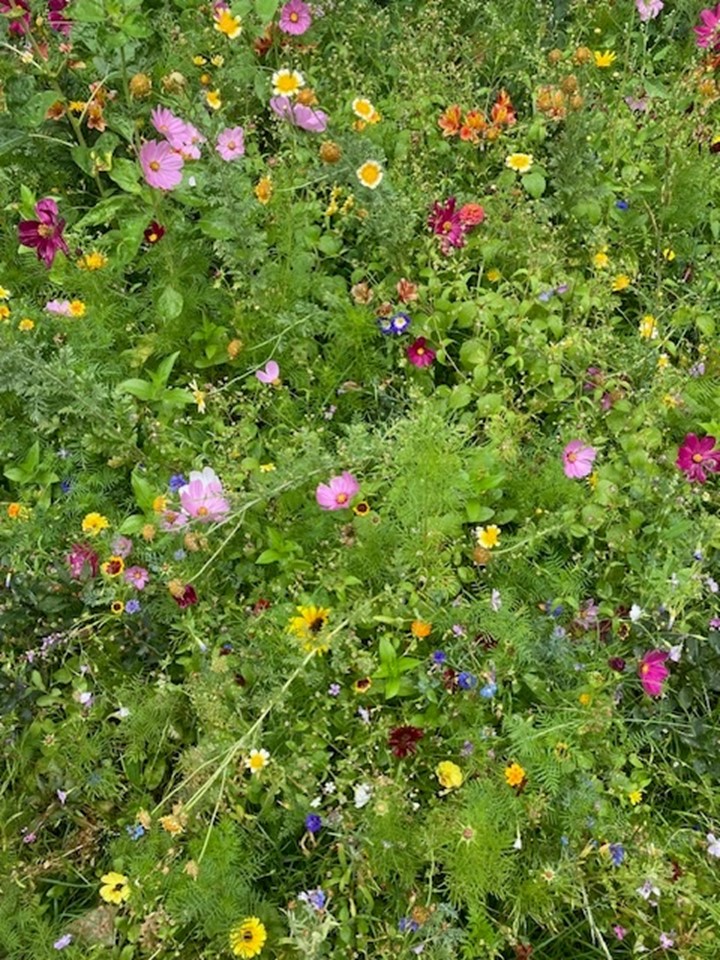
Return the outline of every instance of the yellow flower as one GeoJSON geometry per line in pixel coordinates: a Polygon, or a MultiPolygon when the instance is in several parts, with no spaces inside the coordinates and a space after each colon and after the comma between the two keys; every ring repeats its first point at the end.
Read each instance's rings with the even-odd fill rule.
{"type": "Polygon", "coordinates": [[[116,577],[123,573],[125,567],[123,558],[119,556],[112,556],[101,565],[102,572],[109,577],[116,577]]]}
{"type": "Polygon", "coordinates": [[[176,835],[183,832],[187,823],[187,816],[182,810],[182,804],[175,804],[171,814],[159,818],[159,822],[164,830],[172,835],[176,835]]]}
{"type": "Polygon", "coordinates": [[[220,109],[222,105],[222,101],[219,90],[209,91],[206,95],[206,102],[211,109],[216,110],[220,109]]]}
{"type": "Polygon", "coordinates": [[[599,478],[597,472],[598,471],[593,471],[588,477],[588,484],[593,491],[597,488],[599,478]]]}
{"type": "Polygon", "coordinates": [[[411,625],[411,632],[414,637],[419,638],[426,638],[431,632],[432,628],[432,624],[421,620],[414,620],[411,625]]]}
{"type": "Polygon", "coordinates": [[[652,314],[645,314],[639,324],[639,334],[642,339],[655,339],[658,335],[658,331],[656,319],[652,314]]]}
{"type": "Polygon", "coordinates": [[[612,292],[621,292],[627,289],[631,283],[631,278],[625,274],[620,274],[615,276],[612,282],[612,292]]]}
{"type": "Polygon", "coordinates": [[[5,321],[10,317],[11,312],[9,308],[6,304],[0,304],[0,320],[5,321]]]}
{"type": "Polygon", "coordinates": [[[207,395],[206,391],[200,389],[196,379],[194,378],[189,384],[195,403],[197,404],[198,412],[202,414],[206,412],[206,406],[205,402],[207,395]]]}
{"type": "Polygon", "coordinates": [[[22,331],[30,331],[34,329],[35,325],[33,320],[29,318],[24,318],[20,320],[18,325],[18,329],[22,331]]]}
{"type": "Polygon", "coordinates": [[[321,637],[331,611],[327,608],[320,608],[314,605],[296,607],[299,616],[291,618],[287,631],[303,641],[303,649],[307,652],[323,653],[329,650],[329,643],[321,637]]]}
{"type": "Polygon", "coordinates": [[[668,367],[670,363],[670,359],[667,353],[663,353],[658,356],[657,363],[657,369],[662,370],[668,367]]]}
{"type": "Polygon", "coordinates": [[[124,605],[122,601],[116,600],[111,603],[110,611],[113,615],[118,616],[122,614],[124,610],[124,605]]]}
{"type": "Polygon", "coordinates": [[[82,113],[86,106],[86,103],[83,101],[70,101],[68,108],[71,112],[78,113],[78,114],[82,113]]]}
{"type": "Polygon", "coordinates": [[[606,248],[602,248],[593,256],[592,260],[593,266],[597,269],[606,269],[610,263],[609,258],[606,252],[606,248]]]}
{"type": "Polygon", "coordinates": [[[8,518],[13,519],[19,519],[22,517],[24,509],[20,503],[16,502],[13,502],[8,505],[7,510],[7,514],[8,518]]]}
{"type": "Polygon", "coordinates": [[[204,66],[207,62],[206,58],[201,55],[193,56],[193,64],[199,67],[204,66]]]}
{"type": "Polygon", "coordinates": [[[676,254],[674,250],[670,247],[665,247],[662,252],[663,257],[666,261],[671,262],[676,259],[676,254]]]}
{"type": "Polygon", "coordinates": [[[462,785],[464,778],[463,772],[458,765],[451,761],[442,761],[437,765],[435,773],[441,786],[446,789],[456,789],[462,785]]]}
{"type": "Polygon", "coordinates": [[[662,403],[669,408],[672,409],[676,408],[681,405],[681,399],[677,396],[669,393],[664,395],[662,399],[662,403]]]}
{"type": "Polygon", "coordinates": [[[106,255],[99,251],[94,251],[81,257],[77,264],[78,268],[93,271],[101,269],[107,265],[108,259],[106,255]]]}
{"type": "Polygon", "coordinates": [[[371,511],[370,505],[365,501],[359,501],[353,508],[353,513],[357,516],[361,517],[363,516],[367,516],[371,511]]]}
{"type": "Polygon", "coordinates": [[[267,933],[265,927],[258,917],[248,917],[230,930],[229,937],[230,947],[234,956],[248,960],[260,954],[267,939],[267,933]]]}
{"type": "Polygon", "coordinates": [[[212,65],[219,68],[223,66],[225,61],[224,56],[220,54],[216,54],[211,57],[211,61],[212,65]]]}
{"type": "Polygon", "coordinates": [[[271,462],[263,464],[259,464],[259,469],[261,473],[266,473],[271,472],[276,470],[275,464],[271,462]]]}
{"type": "Polygon", "coordinates": [[[356,116],[365,121],[370,123],[377,122],[374,118],[379,116],[370,100],[366,98],[357,98],[352,101],[352,109],[356,116]]]}
{"type": "Polygon", "coordinates": [[[507,784],[513,787],[521,785],[526,778],[526,771],[518,763],[514,762],[505,769],[504,773],[507,784]]]}
{"type": "Polygon", "coordinates": [[[501,278],[501,273],[499,269],[495,268],[490,268],[486,273],[486,277],[488,281],[493,283],[498,282],[501,278]]]}
{"type": "Polygon", "coordinates": [[[367,160],[356,170],[356,174],[361,184],[369,189],[376,189],[382,180],[384,175],[382,167],[377,161],[371,160],[367,160]]]}
{"type": "Polygon", "coordinates": [[[111,872],[100,877],[103,885],[100,890],[100,896],[106,902],[118,905],[127,900],[130,895],[130,889],[127,877],[115,872],[111,872]]]}
{"type": "Polygon", "coordinates": [[[0,285],[0,300],[6,300],[10,298],[11,292],[7,289],[0,285]]]}
{"type": "Polygon", "coordinates": [[[300,72],[284,68],[273,73],[271,81],[273,88],[273,93],[277,96],[293,97],[305,84],[305,80],[300,72]]]}
{"type": "Polygon", "coordinates": [[[214,28],[232,40],[238,37],[242,30],[242,22],[240,16],[233,16],[230,10],[226,8],[218,11],[215,17],[214,28]]]}
{"type": "Polygon", "coordinates": [[[108,519],[104,516],[96,512],[91,512],[85,516],[82,522],[82,531],[91,535],[96,535],[110,526],[108,519]]]}
{"type": "Polygon", "coordinates": [[[616,54],[611,51],[607,50],[603,52],[594,51],[593,57],[594,55],[595,66],[599,68],[608,68],[614,63],[617,58],[616,54]]]}
{"type": "Polygon", "coordinates": [[[152,503],[152,508],[154,512],[161,513],[166,510],[167,506],[167,499],[164,495],[160,495],[155,497],[152,503]]]}
{"type": "Polygon", "coordinates": [[[270,175],[266,175],[260,179],[254,188],[254,192],[257,199],[261,204],[266,205],[272,197],[273,189],[272,179],[270,175]]]}
{"type": "Polygon", "coordinates": [[[74,300],[70,302],[68,307],[70,315],[76,318],[80,318],[84,316],[86,312],[86,306],[81,300],[74,300]]]}
{"type": "Polygon", "coordinates": [[[268,764],[270,757],[269,751],[263,749],[259,750],[253,749],[245,761],[245,765],[252,775],[258,774],[268,764]]]}
{"type": "Polygon", "coordinates": [[[355,681],[353,685],[354,692],[359,694],[364,693],[368,691],[372,685],[372,677],[365,677],[355,681]]]}
{"type": "Polygon", "coordinates": [[[499,544],[501,532],[499,527],[495,525],[491,525],[487,527],[480,527],[477,531],[477,542],[482,548],[490,550],[499,544]]]}
{"type": "Polygon", "coordinates": [[[642,801],[643,795],[641,789],[634,789],[628,794],[628,798],[632,806],[636,806],[642,801]]]}
{"type": "Polygon", "coordinates": [[[582,706],[586,707],[590,705],[592,701],[592,697],[590,693],[584,692],[579,695],[579,701],[582,706]]]}
{"type": "Polygon", "coordinates": [[[523,174],[529,172],[533,165],[534,160],[533,155],[522,153],[514,153],[506,157],[505,163],[506,167],[523,174]]]}

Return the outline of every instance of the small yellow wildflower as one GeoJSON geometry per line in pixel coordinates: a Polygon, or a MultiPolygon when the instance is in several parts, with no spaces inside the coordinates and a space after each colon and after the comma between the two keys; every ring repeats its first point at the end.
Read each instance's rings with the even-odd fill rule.
{"type": "Polygon", "coordinates": [[[294,97],[305,84],[304,76],[298,71],[284,68],[273,73],[271,81],[274,95],[279,96],[294,97]]]}
{"type": "Polygon", "coordinates": [[[220,54],[216,54],[211,57],[211,61],[212,65],[218,68],[223,67],[225,60],[224,56],[220,54]]]}
{"type": "Polygon", "coordinates": [[[207,59],[202,55],[194,56],[192,60],[193,64],[199,67],[203,66],[207,63],[207,59]]]}
{"type": "Polygon", "coordinates": [[[427,637],[431,633],[432,627],[431,623],[420,620],[414,620],[411,625],[411,632],[413,636],[419,639],[427,637]]]}
{"type": "Polygon", "coordinates": [[[486,273],[486,277],[488,281],[493,283],[498,282],[501,278],[501,273],[499,269],[495,268],[490,268],[486,273]]]}
{"type": "Polygon", "coordinates": [[[663,257],[666,261],[671,262],[676,259],[676,254],[674,250],[670,247],[665,247],[662,252],[663,257]]]}
{"type": "Polygon", "coordinates": [[[0,285],[0,300],[8,300],[11,296],[11,292],[7,289],[0,285]]]}
{"type": "Polygon", "coordinates": [[[101,898],[106,902],[118,905],[127,900],[130,895],[130,889],[127,877],[121,874],[115,872],[111,872],[100,877],[102,884],[100,891],[101,898]]]}
{"type": "Polygon", "coordinates": [[[678,396],[669,393],[664,395],[662,399],[662,403],[667,407],[671,409],[674,409],[680,406],[682,402],[678,396]]]}
{"type": "Polygon", "coordinates": [[[69,111],[80,114],[85,110],[86,104],[84,101],[71,101],[68,107],[69,111]]]}
{"type": "Polygon", "coordinates": [[[18,325],[18,329],[22,331],[30,331],[34,329],[36,323],[31,319],[26,317],[21,319],[18,325]]]}
{"type": "Polygon", "coordinates": [[[80,318],[84,316],[86,312],[86,307],[84,302],[77,299],[70,301],[68,308],[70,315],[76,318],[80,318]]]}
{"type": "Polygon", "coordinates": [[[253,748],[245,762],[246,768],[254,775],[260,773],[268,763],[270,759],[270,755],[268,751],[264,749],[258,750],[253,748]]]}
{"type": "Polygon", "coordinates": [[[155,497],[152,503],[152,508],[154,512],[161,513],[166,510],[167,506],[167,497],[163,495],[158,495],[160,496],[155,497]]]}
{"type": "Polygon", "coordinates": [[[499,544],[501,532],[499,527],[495,525],[491,525],[487,527],[480,527],[477,531],[477,543],[483,548],[489,550],[499,544]]]}
{"type": "Polygon", "coordinates": [[[108,264],[108,259],[106,255],[99,251],[93,251],[80,258],[76,265],[81,269],[92,271],[98,270],[103,268],[108,264]]]}
{"type": "Polygon", "coordinates": [[[357,178],[361,184],[369,189],[373,190],[377,188],[382,180],[384,175],[383,167],[376,161],[372,160],[368,160],[361,165],[356,171],[357,178]]]}
{"type": "Polygon", "coordinates": [[[267,473],[275,471],[276,467],[274,463],[270,462],[268,463],[260,464],[259,469],[261,473],[267,473]]]}
{"type": "Polygon", "coordinates": [[[589,692],[584,692],[579,695],[579,701],[582,706],[586,707],[590,705],[592,701],[592,696],[589,692]]]}
{"type": "Polygon", "coordinates": [[[267,205],[272,196],[273,190],[273,185],[271,175],[264,175],[258,182],[254,188],[254,193],[258,201],[263,205],[267,205]]]}
{"type": "Polygon", "coordinates": [[[206,102],[211,109],[216,110],[220,109],[222,105],[222,101],[219,90],[209,91],[206,95],[206,102]]]}
{"type": "Polygon", "coordinates": [[[243,960],[249,960],[261,953],[267,938],[267,933],[264,924],[256,917],[248,917],[230,930],[229,937],[230,947],[234,956],[239,957],[243,960]]]}
{"type": "Polygon", "coordinates": [[[199,413],[204,414],[206,411],[206,405],[205,401],[207,396],[207,392],[200,389],[196,379],[195,378],[188,384],[191,391],[199,413]]]}
{"type": "Polygon", "coordinates": [[[658,330],[656,318],[650,314],[645,314],[641,320],[639,326],[639,334],[642,339],[655,339],[658,335],[658,330]]]}
{"type": "Polygon", "coordinates": [[[4,321],[8,319],[11,314],[10,308],[5,304],[0,304],[0,320],[4,321]]]}
{"type": "Polygon", "coordinates": [[[437,765],[435,773],[441,786],[446,789],[455,789],[461,786],[464,780],[464,776],[462,771],[458,765],[451,761],[442,761],[437,765]]]}
{"type": "Polygon", "coordinates": [[[627,289],[631,283],[631,278],[625,274],[619,274],[614,277],[611,288],[613,292],[621,292],[627,289]]]}
{"type": "Polygon", "coordinates": [[[7,510],[7,514],[8,518],[13,519],[20,519],[23,514],[23,508],[21,504],[17,502],[13,502],[8,505],[7,510]]]}
{"type": "Polygon", "coordinates": [[[628,798],[631,804],[631,805],[635,806],[642,802],[643,796],[642,790],[638,789],[634,789],[628,794],[628,798]]]}
{"type": "Polygon", "coordinates": [[[82,528],[83,532],[92,535],[96,535],[110,526],[108,519],[104,516],[96,512],[91,512],[85,516],[82,522],[82,528]]]}
{"type": "Polygon", "coordinates": [[[184,830],[187,823],[187,815],[183,812],[181,803],[173,805],[172,813],[168,815],[159,818],[159,822],[165,831],[173,835],[181,834],[184,830]]]}
{"type": "Polygon", "coordinates": [[[362,98],[357,98],[352,101],[352,109],[356,116],[367,123],[376,123],[380,120],[380,116],[369,99],[360,97],[362,98]]]}
{"type": "Polygon", "coordinates": [[[599,478],[597,472],[598,471],[593,471],[588,477],[587,481],[590,488],[594,491],[597,487],[599,478]]]}
{"type": "Polygon", "coordinates": [[[507,784],[512,787],[520,786],[526,780],[526,772],[522,766],[516,762],[514,762],[505,769],[504,773],[507,784]]]}
{"type": "Polygon", "coordinates": [[[218,11],[215,17],[214,29],[226,36],[231,40],[236,39],[242,31],[242,22],[240,16],[233,16],[230,10],[226,8],[218,11]]]}
{"type": "Polygon", "coordinates": [[[660,371],[666,368],[670,365],[670,358],[667,353],[663,353],[658,356],[657,363],[657,367],[660,371]]]}
{"type": "Polygon", "coordinates": [[[599,68],[609,68],[616,61],[617,56],[614,52],[607,50],[603,52],[599,51],[594,51],[593,55],[594,57],[595,66],[599,68]]]}
{"type": "Polygon", "coordinates": [[[505,166],[514,171],[523,174],[529,172],[533,165],[534,159],[533,155],[524,153],[514,153],[507,156],[505,160],[505,166]]]}
{"type": "Polygon", "coordinates": [[[610,260],[606,252],[606,248],[603,248],[596,253],[595,253],[592,259],[593,266],[597,269],[606,269],[609,265],[610,260]]]}

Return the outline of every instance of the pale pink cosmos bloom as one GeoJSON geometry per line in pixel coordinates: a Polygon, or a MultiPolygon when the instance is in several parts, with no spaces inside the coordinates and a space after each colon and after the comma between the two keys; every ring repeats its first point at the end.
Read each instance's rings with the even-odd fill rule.
{"type": "Polygon", "coordinates": [[[318,484],[316,491],[316,500],[321,509],[334,510],[349,508],[351,499],[359,492],[359,483],[351,473],[345,471],[342,475],[331,478],[328,484],[318,484]]]}
{"type": "Polygon", "coordinates": [[[638,671],[644,691],[648,695],[652,697],[659,697],[662,693],[662,686],[669,673],[665,663],[669,655],[666,651],[654,650],[646,653],[640,662],[638,671]]]}
{"type": "Polygon", "coordinates": [[[565,448],[563,452],[563,467],[566,476],[573,479],[578,479],[586,477],[592,472],[592,465],[596,455],[596,450],[590,446],[586,446],[581,440],[572,440],[565,448]]]}
{"type": "Polygon", "coordinates": [[[67,300],[52,300],[47,302],[44,309],[48,312],[53,314],[70,317],[71,316],[70,307],[70,302],[67,300]]]}
{"type": "Polygon", "coordinates": [[[164,190],[172,190],[181,183],[184,163],[182,156],[174,150],[169,143],[152,140],[145,142],[140,151],[140,161],[144,176],[149,186],[164,190]]]}
{"type": "Polygon", "coordinates": [[[140,566],[134,566],[127,568],[124,574],[125,582],[129,584],[138,590],[143,590],[149,579],[149,572],[144,568],[140,566]]]}
{"type": "Polygon", "coordinates": [[[290,0],[282,8],[278,25],[281,31],[287,34],[299,36],[305,33],[310,27],[312,23],[312,14],[309,6],[301,0],[290,0]]]}
{"type": "Polygon", "coordinates": [[[258,380],[265,384],[275,385],[279,383],[280,368],[276,361],[270,359],[263,370],[257,370],[255,374],[258,380]]]}
{"type": "Polygon", "coordinates": [[[663,0],[636,0],[636,7],[641,21],[646,22],[657,17],[663,9],[664,5],[663,0]]]}
{"type": "Polygon", "coordinates": [[[322,133],[327,129],[328,115],[324,112],[299,103],[295,104],[286,96],[277,96],[270,99],[270,107],[279,117],[304,130],[314,133],[322,133]]]}
{"type": "Polygon", "coordinates": [[[186,514],[203,522],[211,522],[224,519],[230,511],[230,505],[223,495],[224,491],[221,482],[211,467],[206,467],[201,471],[190,471],[189,482],[178,490],[182,509],[186,514]]]}
{"type": "Polygon", "coordinates": [[[156,130],[170,141],[173,139],[182,138],[184,131],[185,125],[184,121],[175,115],[172,111],[167,108],[158,106],[151,111],[151,121],[156,130]]]}
{"type": "Polygon", "coordinates": [[[696,35],[697,47],[715,49],[720,45],[720,3],[713,9],[703,9],[700,14],[701,24],[693,28],[696,35]]]}
{"type": "Polygon", "coordinates": [[[185,160],[195,160],[200,159],[201,154],[199,145],[206,142],[206,138],[202,135],[192,123],[180,121],[181,127],[171,132],[167,137],[169,142],[173,149],[179,152],[185,160]]]}
{"type": "Polygon", "coordinates": [[[216,150],[224,161],[231,162],[243,156],[245,152],[244,137],[244,131],[242,127],[235,127],[223,130],[218,136],[216,143],[216,150]]]}

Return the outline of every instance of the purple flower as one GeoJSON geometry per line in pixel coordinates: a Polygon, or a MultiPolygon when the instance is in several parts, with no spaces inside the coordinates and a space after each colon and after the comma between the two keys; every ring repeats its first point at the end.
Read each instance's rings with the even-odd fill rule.
{"type": "Polygon", "coordinates": [[[72,943],[73,937],[71,934],[68,933],[63,935],[57,940],[53,944],[54,949],[59,950],[63,950],[72,943]]]}
{"type": "Polygon", "coordinates": [[[619,867],[623,862],[625,854],[623,845],[619,843],[613,843],[609,845],[609,849],[612,862],[614,866],[619,867]]]}
{"type": "Polygon", "coordinates": [[[404,933],[408,932],[412,933],[416,932],[419,928],[418,922],[411,918],[407,917],[402,917],[398,923],[398,928],[399,932],[404,933]]]}
{"type": "Polygon", "coordinates": [[[310,7],[301,0],[290,0],[282,8],[278,25],[281,31],[287,34],[298,36],[304,34],[310,27],[312,23],[312,17],[310,7]]]}
{"type": "Polygon", "coordinates": [[[270,107],[277,116],[304,130],[314,133],[321,133],[326,130],[328,119],[327,114],[320,110],[298,103],[293,103],[287,96],[277,96],[270,99],[270,107]]]}
{"type": "Polygon", "coordinates": [[[70,34],[72,26],[72,22],[64,15],[64,11],[70,0],[49,0],[48,5],[48,19],[51,29],[66,36],[70,34]]]}
{"type": "Polygon", "coordinates": [[[23,36],[29,31],[30,23],[29,6],[26,0],[0,0],[0,13],[9,15],[9,31],[19,36],[23,36]]]}
{"type": "Polygon", "coordinates": [[[301,892],[298,896],[298,900],[307,904],[320,913],[324,908],[327,901],[326,895],[322,889],[317,888],[315,889],[301,892]]]}
{"type": "Polygon", "coordinates": [[[456,208],[456,197],[450,196],[444,205],[439,202],[435,202],[428,220],[428,226],[439,239],[442,252],[448,256],[451,247],[459,248],[465,246],[465,228],[459,212],[456,208]]]}
{"type": "Polygon", "coordinates": [[[629,203],[625,200],[621,199],[617,200],[615,204],[616,208],[622,211],[625,211],[629,209],[629,203]]]}
{"type": "Polygon", "coordinates": [[[111,547],[111,554],[126,559],[132,551],[133,543],[131,539],[122,535],[118,535],[112,542],[111,547]]]}
{"type": "Polygon", "coordinates": [[[231,162],[243,156],[245,152],[244,137],[244,131],[242,127],[236,127],[223,130],[218,136],[216,143],[216,150],[222,159],[227,162],[231,162]]]}
{"type": "Polygon", "coordinates": [[[124,576],[125,582],[131,585],[138,590],[143,590],[145,587],[149,579],[149,572],[144,568],[140,566],[133,566],[126,569],[124,576]]]}
{"type": "Polygon", "coordinates": [[[660,947],[664,950],[668,950],[674,946],[674,941],[673,937],[668,934],[661,932],[659,939],[659,943],[660,947]]]}
{"type": "Polygon", "coordinates": [[[81,579],[88,576],[93,577],[97,575],[99,567],[99,558],[97,553],[87,544],[74,544],[66,558],[66,561],[70,570],[70,574],[73,579],[81,579]]]}
{"type": "Polygon", "coordinates": [[[172,492],[177,492],[182,486],[186,485],[187,481],[182,474],[173,474],[170,478],[168,486],[172,492]]]}
{"type": "Polygon", "coordinates": [[[690,482],[705,483],[707,478],[705,471],[715,473],[720,471],[720,449],[715,449],[716,439],[712,435],[701,438],[692,433],[686,435],[678,451],[676,466],[685,473],[690,482]]]}
{"type": "Polygon", "coordinates": [[[341,690],[341,686],[337,683],[332,683],[328,689],[328,695],[335,697],[339,696],[341,690]]]}
{"type": "Polygon", "coordinates": [[[305,825],[306,829],[309,833],[314,835],[320,831],[323,825],[322,819],[320,815],[313,813],[309,813],[305,819],[305,825]]]}
{"type": "Polygon", "coordinates": [[[642,22],[646,22],[657,17],[663,9],[664,5],[663,0],[636,0],[636,7],[639,17],[642,22]]]}
{"type": "Polygon", "coordinates": [[[141,608],[140,602],[136,599],[131,599],[126,602],[125,607],[125,612],[129,614],[134,614],[139,612],[141,608]]]}
{"type": "Polygon", "coordinates": [[[58,218],[58,204],[51,198],[44,198],[35,205],[35,212],[38,219],[21,221],[18,226],[18,234],[20,245],[37,249],[37,257],[45,262],[46,266],[50,268],[58,251],[62,250],[68,256],[69,250],[67,244],[62,235],[65,224],[65,220],[58,218]]]}
{"type": "Polygon", "coordinates": [[[280,369],[278,363],[273,360],[269,360],[266,364],[265,368],[256,371],[255,375],[260,382],[270,385],[275,385],[279,384],[280,369]]]}
{"type": "Polygon", "coordinates": [[[705,9],[700,12],[701,25],[693,27],[696,36],[696,43],[698,47],[707,48],[714,50],[720,45],[720,3],[713,9],[705,9]]]}
{"type": "Polygon", "coordinates": [[[627,933],[627,929],[620,925],[616,925],[613,927],[613,931],[617,939],[621,942],[625,937],[627,933]]]}
{"type": "Polygon", "coordinates": [[[431,656],[433,663],[437,665],[441,665],[445,663],[447,659],[447,655],[442,651],[438,650],[433,652],[431,656]]]}
{"type": "Polygon", "coordinates": [[[464,671],[459,674],[457,679],[458,685],[461,689],[466,690],[474,689],[477,685],[477,677],[469,672],[464,671]]]}
{"type": "Polygon", "coordinates": [[[625,97],[625,101],[630,110],[634,112],[646,112],[648,108],[648,98],[646,97],[638,98],[630,96],[625,97]]]}

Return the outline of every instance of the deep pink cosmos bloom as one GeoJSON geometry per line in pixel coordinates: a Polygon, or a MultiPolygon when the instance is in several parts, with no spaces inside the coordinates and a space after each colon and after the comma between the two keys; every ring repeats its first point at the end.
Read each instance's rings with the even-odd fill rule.
{"type": "Polygon", "coordinates": [[[36,203],[35,210],[38,219],[21,221],[18,226],[19,241],[22,245],[36,249],[38,259],[44,260],[46,266],[50,268],[58,251],[62,250],[67,256],[70,252],[62,235],[65,224],[65,220],[58,218],[58,206],[52,198],[45,198],[36,203]]]}
{"type": "Polygon", "coordinates": [[[99,559],[98,554],[87,544],[77,543],[72,546],[71,550],[66,559],[72,579],[81,579],[86,576],[95,577],[99,569],[99,559]]]}
{"type": "Polygon", "coordinates": [[[563,452],[563,467],[566,476],[573,479],[578,479],[586,477],[592,472],[592,465],[596,455],[596,450],[590,446],[586,446],[581,440],[572,440],[565,448],[563,452]]]}
{"type": "Polygon", "coordinates": [[[715,473],[720,471],[720,450],[715,450],[716,438],[711,436],[700,438],[691,433],[686,436],[678,451],[676,466],[684,472],[690,482],[705,483],[707,478],[705,471],[715,473]]]}
{"type": "Polygon", "coordinates": [[[28,32],[30,22],[29,9],[29,5],[26,0],[0,0],[0,13],[7,15],[9,20],[9,31],[19,36],[23,36],[28,32]]]}
{"type": "Polygon", "coordinates": [[[212,522],[224,519],[230,511],[229,502],[225,499],[221,482],[211,467],[206,467],[201,471],[190,471],[189,482],[178,490],[182,509],[186,514],[203,522],[212,522]]]}
{"type": "Polygon", "coordinates": [[[277,96],[270,99],[270,106],[277,116],[304,130],[314,133],[323,133],[327,127],[328,118],[326,112],[298,103],[294,103],[286,96],[277,96]]]}
{"type": "Polygon", "coordinates": [[[183,609],[191,605],[195,605],[198,601],[198,597],[195,589],[191,584],[185,585],[183,593],[179,596],[173,595],[173,598],[180,608],[183,609]]]}
{"type": "Polygon", "coordinates": [[[427,340],[423,337],[418,337],[412,344],[407,347],[406,353],[410,363],[419,368],[428,367],[434,362],[436,355],[434,350],[427,345],[427,340]]]}
{"type": "Polygon", "coordinates": [[[151,140],[144,143],[140,151],[140,161],[144,176],[149,186],[164,190],[172,190],[181,183],[184,163],[182,156],[172,148],[168,142],[151,140]]]}
{"type": "Polygon", "coordinates": [[[124,574],[125,582],[129,584],[138,590],[143,590],[145,587],[149,579],[149,572],[144,568],[140,566],[132,566],[127,569],[124,574]]]}
{"type": "Polygon", "coordinates": [[[290,0],[282,8],[279,21],[279,27],[281,31],[287,34],[299,36],[303,34],[310,28],[312,21],[311,11],[308,5],[301,0],[290,0]]]}
{"type": "Polygon", "coordinates": [[[663,9],[664,5],[663,0],[636,0],[636,7],[641,21],[646,22],[657,17],[663,9]]]}
{"type": "Polygon", "coordinates": [[[349,508],[351,499],[359,492],[359,483],[351,473],[345,471],[342,475],[331,478],[328,484],[319,484],[316,489],[316,500],[321,509],[334,510],[349,508]]]}
{"type": "Polygon", "coordinates": [[[244,131],[242,127],[236,127],[223,130],[218,136],[216,143],[216,150],[224,161],[229,162],[233,161],[243,156],[245,152],[244,137],[244,131]]]}
{"type": "Polygon", "coordinates": [[[666,651],[654,650],[646,653],[640,662],[638,671],[644,691],[648,695],[652,697],[659,697],[662,693],[662,684],[670,673],[665,664],[669,655],[666,651]]]}
{"type": "Polygon", "coordinates": [[[267,362],[264,370],[257,370],[255,374],[259,381],[265,384],[275,384],[279,383],[280,368],[276,361],[272,360],[267,362]]]}
{"type": "Polygon", "coordinates": [[[456,197],[450,197],[444,205],[439,202],[435,202],[428,220],[428,226],[439,239],[442,252],[446,255],[450,253],[451,247],[459,248],[465,245],[465,228],[459,212],[456,208],[456,197]]]}
{"type": "Polygon", "coordinates": [[[55,31],[61,33],[66,36],[70,34],[72,26],[72,22],[64,15],[64,9],[68,6],[69,0],[49,0],[48,5],[48,20],[51,28],[55,31]]]}
{"type": "Polygon", "coordinates": [[[700,14],[701,24],[695,27],[696,39],[697,46],[703,48],[717,49],[720,45],[720,3],[713,9],[703,9],[700,14]]]}

